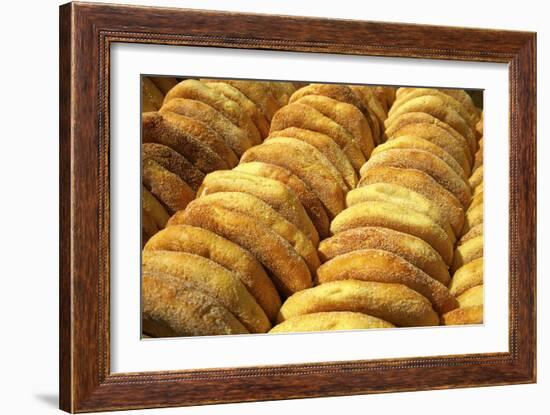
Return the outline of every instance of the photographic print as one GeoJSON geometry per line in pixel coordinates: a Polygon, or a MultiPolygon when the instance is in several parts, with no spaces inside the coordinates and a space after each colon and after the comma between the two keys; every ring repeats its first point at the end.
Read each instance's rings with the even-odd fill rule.
{"type": "Polygon", "coordinates": [[[232,79],[208,79],[143,75],[141,79],[142,241],[142,337],[174,337],[376,329],[483,323],[483,90],[232,79]]]}

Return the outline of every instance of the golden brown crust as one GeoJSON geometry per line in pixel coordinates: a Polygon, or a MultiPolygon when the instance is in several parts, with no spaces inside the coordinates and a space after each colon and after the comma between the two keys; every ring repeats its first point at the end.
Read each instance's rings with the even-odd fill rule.
{"type": "Polygon", "coordinates": [[[483,223],[480,223],[472,228],[460,238],[458,246],[459,245],[461,245],[468,241],[472,239],[483,235],[483,223]]]}
{"type": "Polygon", "coordinates": [[[143,184],[167,209],[168,213],[172,214],[177,211],[185,208],[190,201],[194,199],[196,193],[181,178],[167,170],[154,160],[150,159],[144,159],[142,165],[142,180],[143,184]]]}
{"type": "Polygon", "coordinates": [[[289,243],[303,259],[306,263],[312,275],[313,275],[320,264],[316,249],[309,237],[259,198],[242,192],[219,192],[204,196],[194,201],[197,208],[207,205],[215,206],[219,207],[247,215],[252,219],[261,224],[269,228],[289,243]]]}
{"type": "Polygon", "coordinates": [[[246,215],[214,206],[207,205],[203,206],[195,206],[195,202],[191,202],[185,211],[179,213],[171,218],[167,225],[184,224],[200,227],[211,231],[237,244],[251,252],[268,270],[279,292],[285,297],[297,291],[310,287],[312,279],[306,264],[290,244],[270,229],[246,215]]]}
{"type": "Polygon", "coordinates": [[[297,103],[307,105],[313,108],[342,126],[347,131],[351,134],[354,140],[360,148],[366,158],[368,158],[374,147],[374,142],[372,132],[369,125],[364,116],[358,108],[353,105],[333,99],[329,97],[320,95],[307,95],[295,101],[297,103]]]}
{"type": "Polygon", "coordinates": [[[390,114],[399,110],[400,107],[414,98],[426,96],[434,96],[439,98],[444,104],[457,112],[468,124],[473,129],[479,118],[477,114],[473,114],[469,111],[457,100],[450,94],[446,93],[434,88],[409,88],[409,91],[405,94],[400,94],[394,103],[390,111],[390,114]]]}
{"type": "Polygon", "coordinates": [[[188,79],[181,82],[169,91],[164,100],[163,106],[171,100],[175,98],[185,98],[204,102],[220,112],[234,124],[245,131],[252,142],[256,144],[262,141],[258,130],[249,116],[236,102],[228,98],[218,91],[208,87],[206,84],[194,79],[188,79]]]}
{"type": "Polygon", "coordinates": [[[402,206],[402,207],[427,216],[440,226],[454,243],[456,241],[456,237],[445,214],[440,210],[439,206],[435,204],[420,194],[410,189],[396,184],[386,183],[376,183],[357,188],[349,192],[346,197],[346,206],[350,207],[356,204],[366,202],[388,202],[402,206]]]}
{"type": "Polygon", "coordinates": [[[272,328],[269,333],[316,332],[325,331],[348,330],[379,329],[382,328],[391,328],[396,326],[381,319],[361,313],[349,312],[339,312],[323,312],[301,315],[289,319],[272,328]]]}
{"type": "Polygon", "coordinates": [[[390,252],[400,256],[446,286],[450,279],[447,268],[440,255],[427,243],[421,239],[409,234],[382,227],[360,227],[341,232],[321,242],[318,248],[320,259],[325,262],[339,255],[363,249],[378,249],[390,252]]]}
{"type": "Polygon", "coordinates": [[[401,284],[394,284],[349,280],[342,280],[323,284],[297,293],[286,300],[280,310],[278,318],[278,323],[300,315],[322,312],[344,311],[359,312],[379,318],[398,326],[404,327],[411,326],[431,326],[439,324],[439,318],[428,300],[423,296],[401,284]]]}
{"type": "Polygon", "coordinates": [[[334,166],[340,173],[348,188],[353,189],[356,185],[358,180],[354,169],[342,149],[327,135],[315,132],[294,127],[292,127],[282,130],[276,131],[270,134],[269,138],[280,137],[287,137],[297,139],[313,146],[323,154],[334,166]]]}
{"type": "Polygon", "coordinates": [[[141,189],[142,205],[142,246],[157,232],[165,227],[169,218],[169,214],[159,201],[142,185],[141,189]]]}
{"type": "Polygon", "coordinates": [[[484,208],[483,203],[477,203],[474,207],[470,207],[467,211],[465,217],[465,222],[463,230],[463,234],[466,234],[471,229],[479,224],[483,223],[483,212],[484,208]]]}
{"type": "Polygon", "coordinates": [[[422,171],[414,169],[404,169],[385,166],[370,167],[363,175],[360,180],[358,186],[360,187],[375,183],[387,183],[396,184],[412,190],[420,194],[440,207],[440,211],[445,214],[454,231],[455,235],[459,234],[463,226],[464,220],[464,212],[459,200],[455,196],[440,185],[430,176],[422,171]]]}
{"type": "Polygon", "coordinates": [[[470,288],[483,284],[483,258],[481,257],[467,263],[458,269],[454,274],[449,287],[451,293],[456,296],[460,295],[470,288]]]}
{"type": "Polygon", "coordinates": [[[144,272],[142,278],[142,316],[143,332],[147,335],[155,337],[194,336],[234,334],[245,334],[249,332],[231,312],[212,297],[200,291],[189,288],[176,278],[164,274],[144,272]]]}
{"type": "Polygon", "coordinates": [[[461,142],[457,140],[445,130],[434,124],[422,123],[411,123],[405,125],[398,129],[394,129],[390,135],[388,135],[388,141],[403,136],[411,136],[421,138],[430,142],[438,146],[449,154],[461,167],[465,175],[471,175],[471,157],[466,141],[461,142]]]}
{"type": "Polygon", "coordinates": [[[338,84],[319,84],[313,83],[299,89],[292,95],[289,101],[289,105],[293,103],[305,96],[312,95],[316,95],[325,96],[341,102],[347,103],[355,106],[365,115],[369,113],[368,109],[358,97],[352,91],[349,86],[338,84]]]}
{"type": "Polygon", "coordinates": [[[232,167],[238,164],[238,158],[231,148],[216,131],[208,127],[205,123],[189,117],[169,111],[160,111],[165,121],[173,125],[186,134],[196,138],[197,140],[206,144],[228,164],[228,166],[232,167]]]}
{"type": "Polygon", "coordinates": [[[238,103],[251,119],[260,133],[261,137],[264,138],[269,134],[269,123],[266,117],[262,113],[256,104],[252,101],[238,89],[227,83],[223,82],[205,82],[207,86],[220,92],[232,100],[238,103]]]}
{"type": "Polygon", "coordinates": [[[476,107],[471,97],[465,90],[461,89],[451,89],[439,88],[438,90],[452,97],[460,103],[470,114],[474,119],[475,117],[478,123],[481,118],[481,113],[480,109],[476,107]]]}
{"type": "Polygon", "coordinates": [[[411,99],[402,105],[388,117],[385,123],[386,128],[391,127],[394,122],[403,114],[411,112],[423,112],[429,114],[450,126],[460,134],[468,141],[473,153],[477,150],[477,139],[473,129],[460,115],[455,109],[445,103],[444,99],[437,96],[421,96],[411,99]]]}
{"type": "Polygon", "coordinates": [[[483,165],[481,165],[475,169],[472,174],[469,180],[469,183],[472,189],[475,188],[483,183],[483,165]]]}
{"type": "Polygon", "coordinates": [[[266,82],[256,81],[230,80],[221,80],[209,80],[209,82],[221,82],[226,83],[234,87],[240,91],[253,102],[254,102],[270,123],[274,114],[281,106],[273,94],[266,82]]]}
{"type": "Polygon", "coordinates": [[[149,78],[162,93],[164,96],[168,93],[170,89],[177,85],[178,81],[174,77],[156,76],[151,76],[147,78],[149,78]]]}
{"type": "Polygon", "coordinates": [[[372,155],[368,162],[360,169],[362,177],[368,169],[378,166],[383,166],[419,170],[425,172],[433,178],[443,187],[454,195],[461,203],[464,209],[468,207],[472,196],[470,186],[464,181],[443,161],[429,152],[423,150],[405,149],[392,149],[372,155]]]}
{"type": "Polygon", "coordinates": [[[151,80],[147,77],[142,77],[141,82],[142,112],[157,111],[162,105],[164,95],[151,80]]]}
{"type": "Polygon", "coordinates": [[[270,321],[274,321],[281,304],[281,300],[272,282],[261,265],[252,254],[238,245],[208,230],[191,226],[181,225],[172,225],[154,235],[147,243],[144,249],[151,251],[171,251],[186,252],[207,258],[235,273],[265,312],[270,321]]]}
{"type": "Polygon", "coordinates": [[[320,238],[323,239],[329,235],[329,220],[326,211],[318,197],[311,191],[303,181],[286,169],[282,167],[267,163],[259,162],[240,163],[232,170],[247,173],[272,179],[279,181],[285,185],[294,192],[314,225],[320,238]]]}
{"type": "Polygon", "coordinates": [[[454,273],[460,268],[464,265],[478,258],[483,257],[483,235],[481,235],[470,239],[458,246],[455,251],[454,256],[453,263],[451,268],[451,272],[454,273]]]}
{"type": "Polygon", "coordinates": [[[467,152],[467,156],[470,163],[473,161],[473,156],[477,150],[477,144],[475,140],[468,140],[448,124],[427,113],[421,112],[413,112],[404,113],[394,119],[391,125],[386,125],[386,136],[390,137],[399,130],[404,127],[411,124],[420,124],[424,125],[427,124],[435,126],[444,131],[455,139],[467,152]]]}
{"type": "Polygon", "coordinates": [[[287,105],[291,95],[297,90],[292,83],[288,82],[277,81],[275,82],[265,82],[280,106],[287,105]]]}
{"type": "Polygon", "coordinates": [[[239,158],[245,150],[255,144],[248,136],[244,130],[235,125],[221,113],[207,104],[196,100],[176,98],[171,100],[163,106],[160,112],[163,114],[170,112],[183,115],[197,120],[206,124],[220,136],[233,151],[239,158]]]}
{"type": "Polygon", "coordinates": [[[365,163],[366,159],[357,143],[354,141],[353,136],[342,127],[342,126],[313,108],[306,105],[295,103],[297,104],[290,104],[280,109],[275,115],[272,121],[271,126],[270,133],[292,127],[300,128],[324,134],[332,138],[344,152],[356,171],[365,163]]]}
{"type": "Polygon", "coordinates": [[[445,325],[455,325],[478,324],[483,324],[483,306],[476,306],[461,308],[456,309],[442,316],[442,323],[445,325]]]}
{"type": "Polygon", "coordinates": [[[276,138],[267,140],[264,144],[250,148],[242,157],[240,161],[245,162],[259,161],[277,165],[286,169],[301,179],[315,194],[321,201],[331,218],[343,209],[345,205],[344,198],[344,188],[348,189],[343,181],[339,182],[334,175],[334,171],[326,166],[331,163],[317,150],[312,146],[295,139],[287,139],[276,138]],[[324,164],[321,160],[322,156],[325,160],[324,164]]]}
{"type": "Polygon", "coordinates": [[[316,247],[319,242],[319,237],[316,230],[302,205],[293,191],[280,182],[276,180],[241,172],[235,170],[231,171],[224,170],[211,173],[206,176],[201,187],[197,193],[198,197],[209,194],[220,192],[240,192],[247,193],[261,199],[308,236],[316,247]]]}
{"type": "Polygon", "coordinates": [[[349,229],[366,226],[379,226],[410,234],[424,240],[432,246],[441,256],[445,263],[450,264],[453,257],[453,242],[442,228],[425,215],[418,213],[389,202],[363,202],[355,205],[342,211],[339,215],[335,217],[331,224],[331,232],[335,234],[349,229]]]}
{"type": "Polygon", "coordinates": [[[457,300],[461,308],[469,307],[474,306],[483,306],[484,290],[483,284],[470,288],[457,297],[457,300]]]}
{"type": "Polygon", "coordinates": [[[427,140],[414,136],[408,136],[404,135],[388,141],[380,145],[374,150],[372,155],[378,154],[391,149],[415,149],[429,152],[443,161],[465,182],[467,182],[468,178],[464,170],[456,160],[448,153],[440,147],[427,140]]]}
{"type": "Polygon", "coordinates": [[[252,333],[262,333],[268,331],[271,326],[265,313],[235,274],[215,262],[200,256],[183,252],[165,251],[142,251],[142,269],[144,273],[157,273],[166,274],[178,279],[183,285],[191,289],[204,292],[215,299],[231,312],[252,333]]]}
{"type": "Polygon", "coordinates": [[[142,160],[149,159],[154,160],[166,169],[180,177],[184,181],[195,191],[198,189],[204,178],[204,174],[196,168],[183,156],[171,148],[162,144],[154,143],[144,143],[142,146],[142,160]]]}
{"type": "Polygon", "coordinates": [[[384,122],[387,117],[387,114],[379,100],[375,94],[373,87],[355,85],[351,85],[350,88],[368,110],[372,116],[373,123],[370,124],[376,124],[375,133],[379,138],[377,142],[381,143],[384,129],[384,122]]]}
{"type": "Polygon", "coordinates": [[[157,143],[165,145],[173,149],[187,159],[198,169],[204,173],[229,167],[228,163],[224,160],[207,145],[196,138],[185,133],[178,129],[176,125],[169,123],[157,112],[148,112],[142,114],[142,143],[157,143]]]}
{"type": "Polygon", "coordinates": [[[401,257],[388,251],[376,249],[364,249],[337,256],[320,266],[317,272],[317,277],[320,284],[340,280],[357,280],[374,282],[402,284],[421,294],[431,302],[435,310],[441,314],[449,311],[457,307],[458,303],[445,286],[422,271],[401,257]]]}

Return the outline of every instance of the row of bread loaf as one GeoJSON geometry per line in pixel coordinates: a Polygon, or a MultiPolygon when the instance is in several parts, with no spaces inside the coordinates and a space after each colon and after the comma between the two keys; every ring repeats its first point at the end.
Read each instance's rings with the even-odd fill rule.
{"type": "Polygon", "coordinates": [[[384,122],[385,135],[360,170],[361,177],[355,189],[347,194],[344,209],[330,221],[331,237],[322,241],[319,248],[320,258],[323,263],[317,270],[317,286],[295,294],[285,301],[279,313],[279,324],[272,331],[300,331],[309,330],[417,326],[436,325],[441,323],[445,315],[458,307],[459,303],[448,287],[455,245],[469,219],[468,215],[472,192],[469,178],[479,152],[475,127],[480,119],[479,111],[465,91],[418,88],[400,88],[384,122]]]}

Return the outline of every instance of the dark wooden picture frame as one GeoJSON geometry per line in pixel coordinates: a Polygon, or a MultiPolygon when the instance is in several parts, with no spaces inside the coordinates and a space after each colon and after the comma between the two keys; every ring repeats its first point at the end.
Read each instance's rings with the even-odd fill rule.
{"type": "Polygon", "coordinates": [[[78,3],[70,3],[60,7],[60,405],[63,410],[73,412],[176,406],[229,402],[281,399],[526,383],[536,381],[536,158],[536,33],[341,20],[78,3]],[[136,373],[110,373],[109,300],[109,88],[110,46],[115,42],[291,51],[505,63],[509,64],[510,106],[510,187],[509,352],[414,358],[283,365],[277,366],[136,373]]]}

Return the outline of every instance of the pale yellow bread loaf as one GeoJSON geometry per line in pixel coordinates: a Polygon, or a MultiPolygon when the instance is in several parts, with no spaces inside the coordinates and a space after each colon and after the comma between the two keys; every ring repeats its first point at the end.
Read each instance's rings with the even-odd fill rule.
{"type": "Polygon", "coordinates": [[[271,325],[265,313],[237,276],[237,275],[213,261],[200,256],[183,252],[165,251],[147,251],[142,251],[142,272],[147,273],[158,273],[167,274],[179,279],[183,285],[192,289],[203,292],[214,298],[234,315],[251,333],[262,333],[268,331],[271,325]]]}
{"type": "Polygon", "coordinates": [[[249,116],[236,102],[228,98],[220,92],[208,87],[206,84],[194,79],[188,79],[181,82],[169,91],[164,100],[163,105],[167,104],[171,100],[175,98],[185,98],[203,102],[220,112],[234,124],[246,131],[249,138],[255,143],[261,142],[261,137],[260,133],[249,116]]]}
{"type": "Polygon", "coordinates": [[[449,290],[453,295],[458,296],[473,287],[483,284],[483,256],[467,263],[458,269],[454,274],[449,286],[449,290]]]}
{"type": "Polygon", "coordinates": [[[158,112],[147,112],[142,114],[142,126],[141,133],[142,143],[158,143],[170,147],[190,161],[197,169],[204,173],[220,169],[228,168],[229,164],[210,148],[207,144],[200,141],[195,137],[185,133],[179,129],[177,124],[167,122],[158,112]]]}
{"type": "Polygon", "coordinates": [[[303,181],[285,168],[268,163],[258,162],[251,162],[247,163],[241,163],[232,170],[278,180],[294,192],[300,202],[314,225],[321,239],[326,238],[329,234],[329,220],[325,209],[319,199],[303,181]]]}
{"type": "Polygon", "coordinates": [[[203,292],[185,284],[178,278],[163,274],[144,272],[142,276],[142,332],[151,337],[205,336],[210,335],[245,334],[250,332],[243,325],[232,313],[213,297],[203,292]]]}
{"type": "Polygon", "coordinates": [[[277,165],[286,169],[298,177],[310,188],[323,204],[331,218],[342,210],[345,205],[343,183],[336,179],[333,173],[327,166],[330,162],[323,163],[320,159],[321,153],[312,146],[295,139],[274,138],[266,141],[264,144],[250,148],[241,158],[242,162],[258,161],[277,165]]]}
{"type": "Polygon", "coordinates": [[[377,154],[373,154],[369,160],[361,169],[361,176],[363,176],[367,170],[373,167],[381,166],[420,170],[426,173],[436,180],[439,184],[454,195],[461,203],[464,209],[468,208],[472,194],[469,185],[444,162],[436,156],[424,150],[408,149],[390,149],[377,154]]]}
{"type": "Polygon", "coordinates": [[[208,205],[195,207],[194,201],[184,210],[171,218],[168,225],[183,224],[199,227],[209,230],[239,245],[250,252],[266,269],[269,273],[280,294],[286,297],[297,291],[310,287],[312,282],[312,277],[306,264],[290,244],[269,228],[246,215],[223,208],[208,205]]]}
{"type": "Polygon", "coordinates": [[[471,188],[473,189],[482,184],[483,182],[483,165],[481,165],[475,169],[470,178],[469,181],[471,188]]]}
{"type": "Polygon", "coordinates": [[[208,230],[196,227],[184,225],[173,225],[159,232],[148,241],[144,249],[151,251],[171,251],[186,252],[207,258],[235,273],[265,312],[270,321],[274,321],[281,304],[281,300],[272,282],[261,265],[252,254],[238,245],[208,230]]]}
{"type": "Polygon", "coordinates": [[[483,223],[483,214],[484,208],[483,203],[479,203],[474,206],[469,208],[466,213],[465,218],[465,222],[463,230],[463,234],[466,234],[471,229],[479,224],[483,223]]]}
{"type": "Polygon", "coordinates": [[[218,91],[230,99],[238,103],[242,109],[251,119],[260,133],[261,137],[264,138],[269,134],[269,122],[257,105],[238,89],[228,83],[222,82],[214,82],[204,81],[208,87],[218,91]]]}
{"type": "Polygon", "coordinates": [[[440,226],[427,216],[410,210],[402,206],[393,203],[376,201],[359,203],[344,210],[332,221],[330,230],[334,234],[358,227],[371,226],[379,226],[410,234],[419,238],[427,242],[439,253],[446,264],[451,264],[453,256],[453,241],[440,226]]]}
{"type": "Polygon", "coordinates": [[[317,232],[311,221],[294,192],[282,183],[276,180],[238,171],[233,171],[223,170],[210,173],[205,178],[201,187],[197,193],[197,197],[220,192],[241,192],[250,194],[262,200],[301,230],[308,236],[315,246],[318,246],[319,238],[317,232]]]}
{"type": "Polygon", "coordinates": [[[339,124],[313,108],[302,104],[296,103],[285,106],[278,111],[273,118],[271,125],[270,133],[292,127],[308,130],[324,134],[332,138],[344,152],[356,171],[365,163],[366,159],[359,146],[354,140],[353,136],[339,124]]]}
{"type": "Polygon", "coordinates": [[[316,273],[319,284],[340,280],[357,280],[374,282],[402,284],[426,297],[432,304],[434,308],[440,315],[455,308],[459,305],[445,286],[422,271],[401,257],[388,251],[376,249],[363,249],[337,256],[320,266],[316,273]]]}
{"type": "Polygon", "coordinates": [[[457,297],[457,300],[461,308],[475,306],[482,306],[484,297],[484,289],[483,285],[478,285],[469,289],[457,297]]]}
{"type": "Polygon", "coordinates": [[[157,111],[162,105],[164,95],[152,81],[152,80],[147,77],[141,77],[141,108],[142,112],[157,111]]]}
{"type": "Polygon", "coordinates": [[[161,229],[164,228],[169,218],[169,216],[162,204],[142,185],[141,189],[142,217],[142,247],[148,239],[161,229]]]}
{"type": "Polygon", "coordinates": [[[461,245],[467,242],[472,239],[483,235],[483,223],[480,223],[472,228],[460,238],[458,245],[461,245]]]}
{"type": "Polygon", "coordinates": [[[377,201],[388,202],[403,206],[403,207],[427,216],[440,226],[444,230],[454,243],[456,241],[456,237],[445,214],[441,211],[440,207],[420,194],[410,189],[396,184],[386,183],[374,183],[354,189],[346,195],[346,205],[349,207],[362,202],[377,201]]]}
{"type": "Polygon", "coordinates": [[[404,113],[394,119],[391,125],[386,125],[386,136],[391,137],[398,131],[404,127],[411,124],[428,124],[433,125],[441,129],[454,138],[456,142],[460,144],[461,147],[467,150],[467,155],[470,162],[473,162],[473,158],[478,146],[477,140],[473,139],[469,140],[448,124],[442,121],[430,114],[423,112],[415,111],[404,113]]]}
{"type": "Polygon", "coordinates": [[[428,141],[446,151],[462,168],[465,174],[469,176],[471,173],[472,158],[469,151],[469,148],[465,140],[460,141],[444,129],[434,124],[426,123],[409,123],[397,129],[394,128],[390,136],[387,131],[387,141],[404,136],[409,136],[418,137],[428,141]]]}
{"type": "Polygon", "coordinates": [[[479,235],[481,236],[474,237],[459,245],[456,249],[454,255],[453,263],[451,267],[451,272],[454,273],[455,272],[464,265],[478,258],[483,257],[483,235],[479,235]]]}
{"type": "Polygon", "coordinates": [[[389,128],[400,115],[411,112],[425,112],[448,124],[469,141],[474,143],[474,149],[477,149],[477,144],[476,135],[473,128],[445,99],[438,96],[420,96],[407,101],[394,111],[390,110],[390,114],[385,123],[386,128],[389,128]]]}
{"type": "Polygon", "coordinates": [[[445,105],[456,111],[468,124],[473,129],[480,118],[477,113],[472,113],[456,99],[450,95],[434,88],[411,88],[407,94],[401,94],[395,101],[390,111],[390,116],[394,113],[398,111],[401,106],[415,98],[427,96],[433,96],[437,97],[443,101],[445,105]]]}
{"type": "Polygon", "coordinates": [[[154,143],[144,143],[142,146],[142,160],[149,158],[154,160],[166,169],[180,177],[184,181],[195,191],[198,189],[205,175],[183,156],[173,149],[162,144],[154,143]]]}
{"type": "Polygon", "coordinates": [[[304,260],[313,275],[320,264],[316,248],[306,234],[301,231],[293,224],[287,220],[259,198],[242,192],[220,192],[203,196],[193,202],[198,209],[201,206],[216,206],[247,215],[252,219],[261,224],[269,228],[289,243],[304,260]]]}
{"type": "Polygon", "coordinates": [[[160,112],[165,120],[169,123],[175,124],[183,132],[191,136],[195,137],[201,142],[207,145],[217,154],[231,167],[235,166],[238,162],[238,158],[236,154],[232,149],[216,131],[201,121],[172,111],[163,111],[161,108],[160,112]]]}
{"type": "Polygon", "coordinates": [[[152,81],[159,90],[165,95],[169,92],[170,89],[177,85],[178,81],[173,77],[159,76],[149,76],[148,78],[152,81]]]}
{"type": "Polygon", "coordinates": [[[478,305],[476,306],[464,307],[458,308],[442,316],[442,323],[445,325],[456,325],[479,324],[483,324],[483,306],[478,305]]]}
{"type": "Polygon", "coordinates": [[[345,154],[340,147],[336,144],[332,138],[324,134],[319,133],[294,127],[291,127],[286,129],[272,132],[268,139],[274,137],[288,137],[297,139],[313,146],[323,154],[334,166],[338,170],[349,189],[356,187],[358,179],[356,172],[345,154]]]}
{"type": "Polygon", "coordinates": [[[343,280],[323,284],[294,294],[285,301],[279,312],[278,319],[279,323],[301,315],[323,312],[345,311],[352,312],[359,312],[379,318],[397,326],[431,326],[439,324],[439,318],[428,300],[423,296],[401,284],[394,284],[349,280],[343,280]]]}
{"type": "Polygon", "coordinates": [[[205,124],[219,135],[232,150],[236,156],[240,157],[246,149],[256,144],[248,135],[246,131],[240,128],[234,124],[220,112],[207,104],[196,100],[180,98],[175,98],[164,104],[160,111],[161,114],[173,113],[185,116],[189,118],[195,119],[205,124]]]}
{"type": "Polygon", "coordinates": [[[350,133],[366,158],[368,158],[374,147],[373,135],[369,124],[361,111],[356,106],[343,102],[334,99],[326,96],[318,95],[307,95],[293,102],[310,106],[329,118],[341,125],[344,129],[350,133]]]}
{"type": "Polygon", "coordinates": [[[153,159],[144,159],[142,165],[142,183],[165,207],[170,214],[185,208],[190,201],[194,199],[195,193],[188,184],[184,182],[181,178],[167,170],[153,159]]]}
{"type": "Polygon", "coordinates": [[[472,209],[480,204],[483,204],[484,196],[483,190],[473,196],[472,199],[471,203],[468,209],[472,209]]]}
{"type": "Polygon", "coordinates": [[[222,80],[208,80],[208,82],[221,82],[226,83],[234,87],[240,91],[253,102],[254,102],[266,118],[268,122],[270,122],[274,114],[280,107],[280,105],[267,83],[256,81],[234,80],[220,79],[222,80]]]}
{"type": "Polygon", "coordinates": [[[443,161],[465,182],[467,182],[468,178],[464,170],[456,160],[448,153],[440,147],[434,144],[429,141],[419,137],[410,135],[404,135],[386,142],[380,145],[373,151],[373,155],[378,154],[391,149],[415,149],[429,152],[443,161]]]}
{"type": "Polygon", "coordinates": [[[309,332],[332,331],[374,329],[391,328],[396,326],[383,320],[366,314],[353,312],[339,312],[322,312],[302,315],[291,318],[279,324],[271,329],[269,333],[286,333],[309,332]]]}
{"type": "Polygon", "coordinates": [[[320,259],[325,262],[339,255],[363,249],[378,249],[390,252],[400,256],[446,286],[449,282],[450,278],[446,265],[439,254],[427,243],[421,239],[409,234],[382,227],[369,226],[351,229],[337,234],[321,242],[318,248],[320,259]]]}
{"type": "Polygon", "coordinates": [[[459,200],[450,192],[440,185],[430,176],[426,173],[422,171],[414,169],[406,169],[384,166],[370,167],[360,179],[358,186],[360,187],[376,183],[385,183],[396,184],[412,190],[422,195],[436,205],[440,207],[440,211],[446,216],[453,229],[455,235],[460,234],[464,221],[464,210],[459,200]]]}

